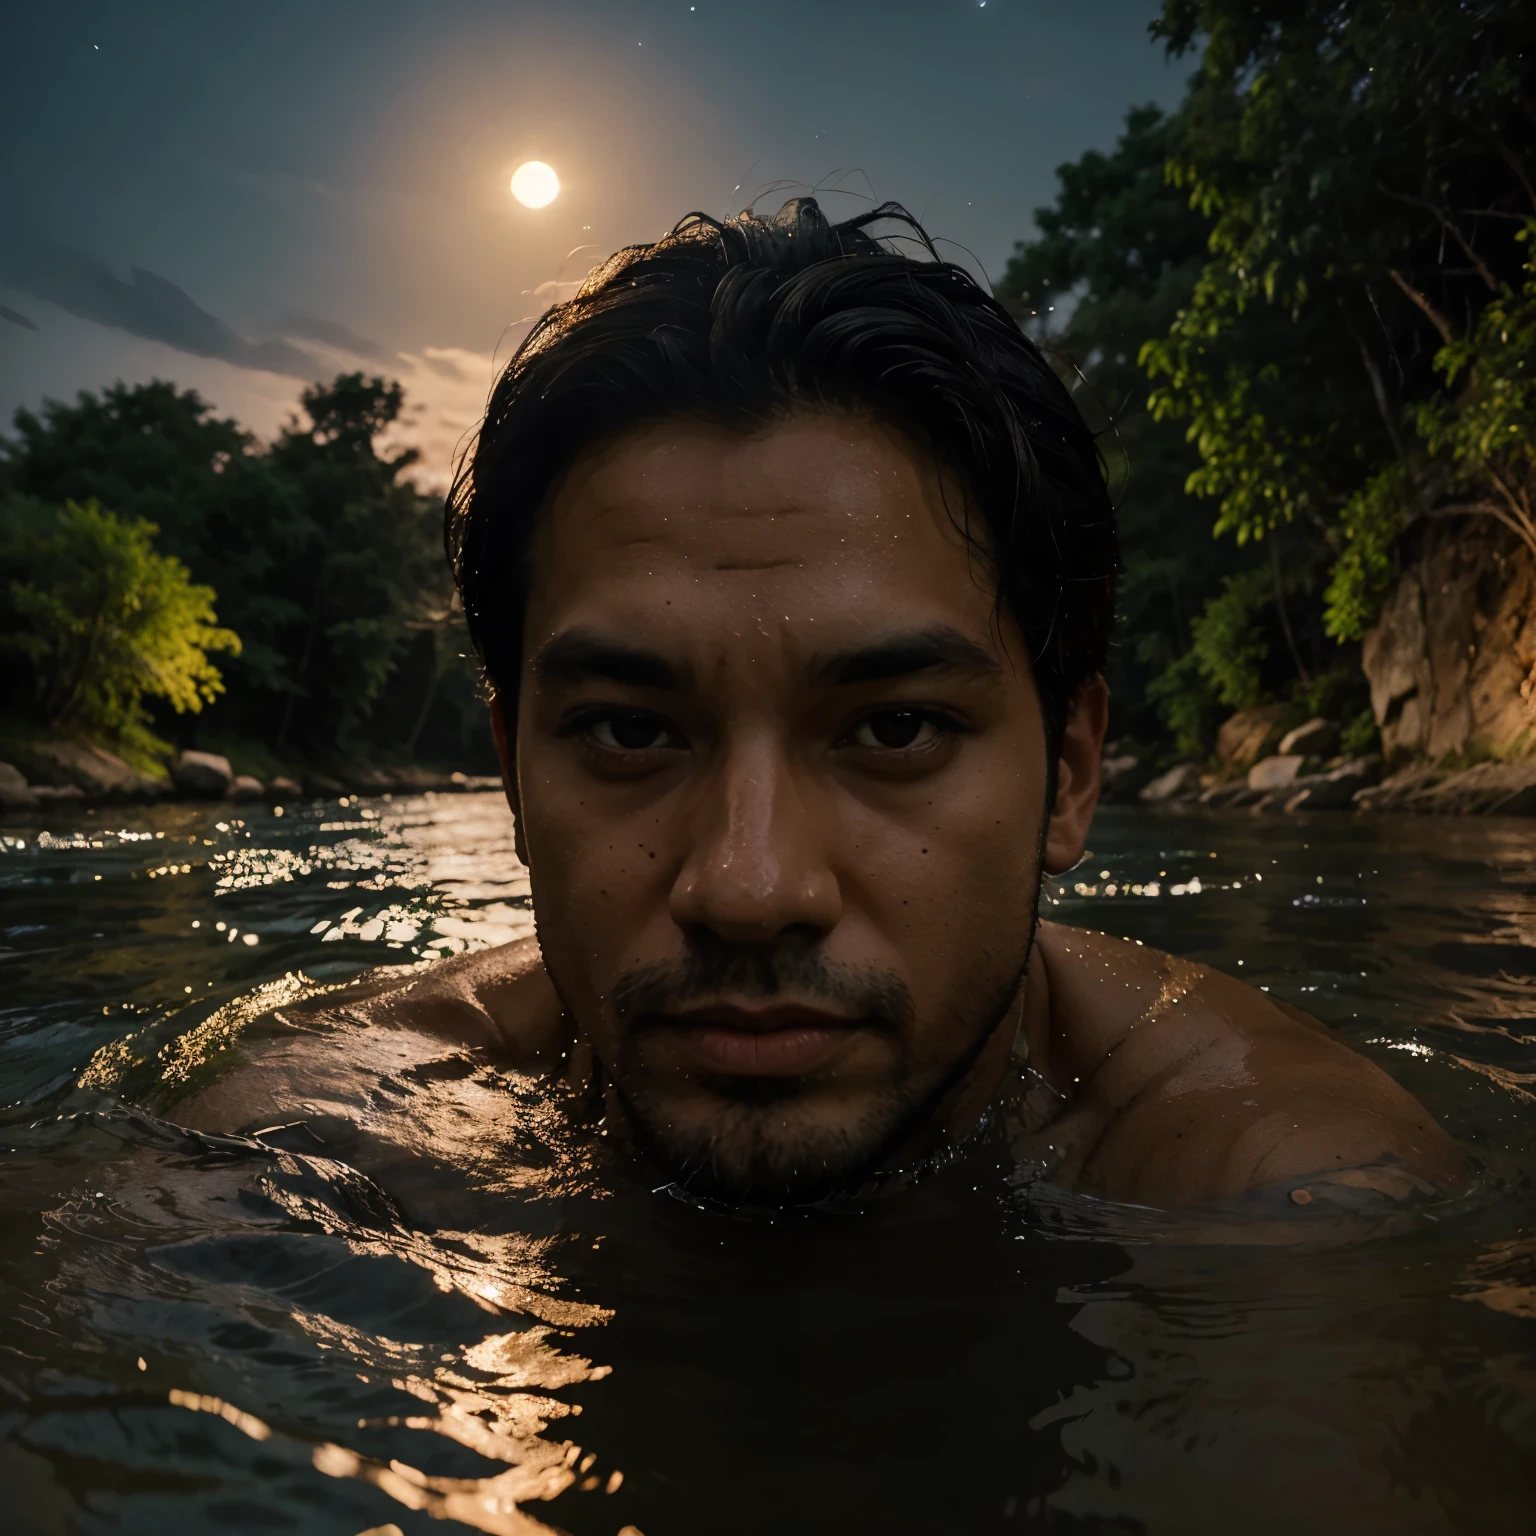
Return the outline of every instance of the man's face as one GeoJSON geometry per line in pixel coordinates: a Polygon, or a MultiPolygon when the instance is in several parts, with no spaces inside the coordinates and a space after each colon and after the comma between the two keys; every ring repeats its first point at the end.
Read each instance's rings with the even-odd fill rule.
{"type": "Polygon", "coordinates": [[[560,996],[595,1050],[634,1133],[693,1187],[725,1195],[793,1199],[837,1188],[865,1173],[937,1114],[1012,1016],[1032,938],[1047,784],[1047,736],[1022,641],[954,528],[932,463],[897,432],[845,415],[807,413],[749,436],[682,419],[644,429],[577,463],[556,491],[535,540],[513,770],[541,949],[560,996]]]}

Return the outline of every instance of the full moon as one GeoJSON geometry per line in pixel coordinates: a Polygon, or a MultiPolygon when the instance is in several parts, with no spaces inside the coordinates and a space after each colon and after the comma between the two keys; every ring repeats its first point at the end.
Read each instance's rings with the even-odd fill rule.
{"type": "Polygon", "coordinates": [[[553,201],[559,193],[560,186],[558,176],[552,167],[542,161],[530,161],[518,166],[511,179],[511,190],[514,197],[525,206],[532,208],[543,208],[553,201]]]}

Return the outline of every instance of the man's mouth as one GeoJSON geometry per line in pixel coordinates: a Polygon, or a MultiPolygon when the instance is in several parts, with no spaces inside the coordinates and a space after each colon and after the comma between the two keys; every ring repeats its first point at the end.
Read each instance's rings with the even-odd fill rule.
{"type": "Polygon", "coordinates": [[[714,1004],[654,1017],[654,1021],[678,1041],[689,1064],[699,1071],[721,1076],[754,1077],[798,1077],[821,1070],[831,1063],[865,1027],[861,1020],[798,1005],[781,1005],[753,1008],[724,1004],[714,1004]]]}

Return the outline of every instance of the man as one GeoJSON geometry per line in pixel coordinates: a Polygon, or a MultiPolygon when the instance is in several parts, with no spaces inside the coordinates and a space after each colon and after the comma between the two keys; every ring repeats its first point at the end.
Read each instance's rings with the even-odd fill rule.
{"type": "MultiPolygon", "coordinates": [[[[530,881],[539,942],[474,954],[370,991],[349,1017],[393,1055],[443,1034],[589,1087],[606,1132],[691,1192],[773,1205],[862,1190],[961,1145],[983,1121],[1006,1117],[1018,1154],[1058,1182],[1116,1199],[1169,1204],[1278,1188],[1298,1204],[1335,1189],[1402,1194],[1455,1179],[1460,1161],[1446,1135],[1411,1097],[1305,1015],[1224,976],[1121,940],[1038,922],[1041,881],[1081,858],[1098,795],[1116,554],[1113,516],[1094,442],[1068,393],[997,302],[927,246],[911,257],[867,233],[892,207],[834,227],[804,198],[772,219],[689,220],[656,245],[623,250],[535,328],[498,383],[476,448],[450,498],[449,543],[468,621],[487,674],[503,775],[530,881]]],[[[228,1130],[346,1098],[343,1066],[297,1046],[278,1049],[202,1100],[195,1118],[228,1130]]]]}

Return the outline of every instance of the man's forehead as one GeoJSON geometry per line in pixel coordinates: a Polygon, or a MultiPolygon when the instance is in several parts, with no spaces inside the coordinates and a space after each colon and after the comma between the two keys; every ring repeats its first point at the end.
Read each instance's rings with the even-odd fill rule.
{"type": "Polygon", "coordinates": [[[936,476],[901,435],[876,423],[836,413],[789,417],[751,433],[686,419],[662,421],[625,437],[574,465],[551,505],[550,529],[558,545],[573,539],[632,546],[643,543],[690,544],[696,558],[708,554],[716,543],[724,554],[738,553],[742,542],[837,539],[881,542],[920,532],[915,524],[931,520],[934,504],[943,509],[936,476]]]}
{"type": "Polygon", "coordinates": [[[946,629],[995,654],[995,593],[950,520],[935,474],[902,437],[875,423],[837,415],[787,419],[754,436],[689,421],[662,423],[632,435],[580,465],[552,504],[530,589],[526,653],[530,658],[564,632],[628,638],[692,676],[714,670],[730,654],[759,664],[771,655],[794,673],[815,668],[817,656],[854,651],[874,637],[946,629]]]}

